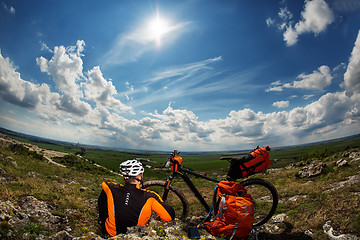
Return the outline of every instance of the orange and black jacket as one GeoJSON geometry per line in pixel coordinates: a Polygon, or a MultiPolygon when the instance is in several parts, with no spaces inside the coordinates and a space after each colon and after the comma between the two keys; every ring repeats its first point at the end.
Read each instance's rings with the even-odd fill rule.
{"type": "Polygon", "coordinates": [[[127,184],[123,185],[115,182],[106,181],[101,184],[103,189],[98,200],[99,214],[99,219],[103,229],[111,236],[115,236],[121,233],[126,233],[127,227],[145,225],[149,221],[152,211],[156,212],[163,221],[170,221],[174,219],[175,215],[173,208],[164,202],[159,195],[152,191],[144,189],[140,189],[139,185],[131,184],[127,184]]]}

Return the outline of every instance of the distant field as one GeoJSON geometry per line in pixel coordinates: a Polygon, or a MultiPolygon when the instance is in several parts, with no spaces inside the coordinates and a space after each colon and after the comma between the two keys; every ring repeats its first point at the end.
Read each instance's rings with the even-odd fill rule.
{"type": "Polygon", "coordinates": [[[351,148],[360,147],[360,136],[358,135],[353,137],[330,141],[331,142],[313,144],[311,145],[287,148],[280,149],[271,151],[271,159],[276,159],[279,161],[273,162],[272,167],[276,168],[285,166],[291,163],[295,162],[304,161],[315,158],[320,158],[320,159],[333,154],[340,151],[344,151],[351,148]]]}
{"type": "MultiPolygon", "coordinates": [[[[52,141],[43,141],[38,138],[33,138],[20,134],[16,134],[12,132],[6,132],[4,133],[20,141],[31,143],[43,148],[64,152],[72,153],[74,154],[81,151],[81,147],[85,149],[85,153],[84,157],[89,160],[104,166],[112,170],[117,171],[120,163],[128,159],[139,158],[144,158],[152,160],[148,165],[153,166],[162,166],[169,156],[172,150],[170,148],[168,153],[160,152],[126,151],[113,150],[90,147],[86,147],[73,144],[68,144],[52,141]]],[[[360,135],[352,137],[303,146],[274,149],[270,152],[272,163],[271,168],[283,167],[291,163],[314,158],[320,158],[328,156],[336,152],[345,150],[352,147],[360,147],[360,135]]],[[[183,157],[183,165],[186,167],[196,171],[215,172],[222,172],[229,167],[229,162],[219,160],[221,156],[239,156],[245,153],[240,151],[237,153],[232,152],[230,153],[223,152],[207,153],[183,153],[179,154],[183,157]]]]}

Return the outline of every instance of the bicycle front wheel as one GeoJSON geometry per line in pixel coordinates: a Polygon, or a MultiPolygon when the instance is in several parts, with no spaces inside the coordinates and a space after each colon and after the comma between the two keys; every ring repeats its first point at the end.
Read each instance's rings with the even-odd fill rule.
{"type": "Polygon", "coordinates": [[[276,210],[278,203],[279,197],[276,188],[269,182],[263,179],[247,179],[247,180],[240,182],[246,189],[249,194],[250,194],[252,198],[255,203],[255,209],[254,216],[255,220],[253,225],[253,229],[259,227],[267,222],[274,214],[276,210]]]}
{"type": "Polygon", "coordinates": [[[187,200],[184,194],[176,187],[171,185],[166,190],[167,181],[159,180],[154,180],[152,181],[148,181],[143,184],[143,188],[156,192],[161,198],[171,206],[174,208],[175,212],[175,216],[183,220],[187,217],[189,210],[189,205],[187,200]]]}

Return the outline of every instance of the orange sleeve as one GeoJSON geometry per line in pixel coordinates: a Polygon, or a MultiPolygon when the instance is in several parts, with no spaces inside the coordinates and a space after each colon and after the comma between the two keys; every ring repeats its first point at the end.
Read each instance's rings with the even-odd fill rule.
{"type": "Polygon", "coordinates": [[[163,206],[164,203],[162,204],[157,201],[154,199],[155,200],[153,204],[153,210],[160,216],[161,220],[166,221],[172,221],[174,217],[175,216],[171,216],[167,209],[163,206]]]}
{"type": "Polygon", "coordinates": [[[143,207],[141,212],[139,218],[137,226],[145,225],[149,221],[152,211],[156,212],[163,221],[169,221],[173,220],[174,216],[174,214],[168,212],[165,207],[154,198],[152,198],[152,197],[148,199],[143,207]]]}
{"type": "Polygon", "coordinates": [[[109,187],[104,181],[102,184],[102,187],[105,192],[107,197],[108,209],[108,217],[105,222],[105,226],[108,233],[112,236],[116,236],[116,232],[115,215],[115,210],[113,196],[109,187]]]}

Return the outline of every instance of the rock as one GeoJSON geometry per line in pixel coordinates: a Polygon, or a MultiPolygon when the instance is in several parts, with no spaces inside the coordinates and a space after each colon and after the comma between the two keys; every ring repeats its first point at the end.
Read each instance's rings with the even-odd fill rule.
{"type": "Polygon", "coordinates": [[[297,195],[290,197],[288,200],[288,201],[297,202],[301,199],[307,198],[307,195],[297,195]]]}
{"type": "Polygon", "coordinates": [[[360,152],[353,152],[349,154],[349,158],[353,159],[357,159],[360,158],[360,152]]]}
{"type": "Polygon", "coordinates": [[[274,173],[279,173],[283,171],[283,169],[281,168],[273,168],[271,169],[267,169],[267,172],[271,174],[274,173]]]}
{"type": "Polygon", "coordinates": [[[92,232],[88,232],[88,233],[80,237],[76,237],[71,240],[103,240],[103,238],[96,234],[92,232]]]}
{"type": "Polygon", "coordinates": [[[328,193],[339,189],[344,187],[354,185],[359,183],[360,181],[360,172],[358,175],[354,175],[347,178],[348,180],[340,182],[337,182],[330,185],[332,187],[329,189],[324,191],[323,193],[328,193]]]}
{"type": "Polygon", "coordinates": [[[321,162],[319,163],[313,163],[308,166],[305,167],[300,170],[296,175],[298,177],[302,178],[316,176],[320,174],[326,168],[326,164],[325,164],[321,162]]]}
{"type": "Polygon", "coordinates": [[[48,204],[44,202],[39,200],[32,196],[27,196],[22,200],[22,204],[21,206],[25,213],[26,213],[33,218],[35,218],[45,227],[49,229],[57,231],[59,227],[60,227],[58,223],[59,223],[61,219],[59,216],[55,216],[51,213],[52,207],[48,205],[48,204]]]}
{"type": "Polygon", "coordinates": [[[348,164],[348,162],[346,160],[342,159],[341,159],[336,162],[336,166],[341,167],[347,166],[348,164]]]}
{"type": "Polygon", "coordinates": [[[329,239],[334,240],[360,240],[360,238],[354,235],[347,234],[343,234],[336,236],[337,235],[334,230],[332,226],[330,225],[331,223],[331,221],[327,221],[323,226],[323,231],[328,235],[329,239]]]}
{"type": "Polygon", "coordinates": [[[6,175],[6,171],[1,168],[0,169],[0,176],[5,176],[6,175]]]}
{"type": "Polygon", "coordinates": [[[291,169],[292,169],[296,167],[296,164],[292,163],[288,165],[284,168],[288,170],[291,169]]]}
{"type": "Polygon", "coordinates": [[[354,163],[360,161],[360,156],[359,158],[355,158],[350,161],[350,163],[354,163]]]}
{"type": "Polygon", "coordinates": [[[275,223],[283,222],[287,216],[286,213],[281,213],[283,214],[279,214],[272,217],[271,220],[274,224],[275,223]]]}
{"type": "Polygon", "coordinates": [[[89,188],[87,187],[81,187],[80,189],[80,193],[81,192],[89,191],[89,188]]]}
{"type": "Polygon", "coordinates": [[[18,165],[16,161],[15,161],[11,161],[11,165],[12,163],[16,168],[18,165]]]}
{"type": "Polygon", "coordinates": [[[21,228],[25,226],[29,223],[29,217],[26,213],[22,211],[22,209],[16,206],[14,206],[12,202],[8,201],[0,201],[0,221],[4,223],[7,223],[9,227],[21,228]]]}
{"type": "Polygon", "coordinates": [[[57,233],[51,237],[49,238],[52,240],[70,240],[74,239],[73,236],[72,236],[66,231],[61,231],[57,233]]]}
{"type": "Polygon", "coordinates": [[[310,230],[307,230],[303,233],[306,235],[311,237],[313,234],[314,233],[310,230]]]}
{"type": "Polygon", "coordinates": [[[33,178],[37,178],[41,175],[35,172],[28,172],[28,176],[33,178]]]}

